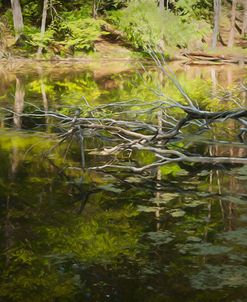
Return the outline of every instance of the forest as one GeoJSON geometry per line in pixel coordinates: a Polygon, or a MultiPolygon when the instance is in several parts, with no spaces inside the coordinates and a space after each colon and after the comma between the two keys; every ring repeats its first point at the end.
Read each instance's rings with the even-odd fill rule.
{"type": "Polygon", "coordinates": [[[147,53],[148,49],[152,48],[168,57],[172,57],[178,52],[208,52],[220,48],[219,54],[234,54],[239,57],[246,57],[247,5],[245,0],[212,0],[104,0],[67,1],[59,0],[0,0],[0,26],[1,30],[0,43],[1,57],[5,58],[11,55],[38,57],[42,55],[46,58],[80,56],[97,52],[97,44],[102,44],[105,40],[111,43],[120,43],[135,52],[141,54],[147,53]]]}
{"type": "Polygon", "coordinates": [[[0,0],[0,302],[247,302],[247,59],[247,0],[0,0]]]}

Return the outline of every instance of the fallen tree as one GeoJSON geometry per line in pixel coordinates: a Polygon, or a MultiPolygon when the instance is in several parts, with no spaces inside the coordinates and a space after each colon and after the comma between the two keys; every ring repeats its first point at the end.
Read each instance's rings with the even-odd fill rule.
{"type": "MultiPolygon", "coordinates": [[[[48,155],[63,143],[68,143],[67,153],[72,140],[76,139],[80,144],[82,169],[100,170],[111,169],[121,169],[136,172],[141,172],[167,164],[182,162],[206,164],[247,164],[247,157],[219,156],[213,156],[209,154],[202,154],[194,153],[178,145],[189,135],[197,135],[199,139],[202,132],[210,130],[215,123],[224,123],[230,119],[239,124],[238,138],[244,147],[247,129],[247,107],[239,105],[230,110],[212,111],[200,108],[196,100],[192,100],[182,87],[169,67],[153,53],[150,54],[162,73],[171,80],[184,99],[179,101],[172,99],[159,90],[151,89],[158,98],[156,101],[144,103],[137,99],[92,107],[88,103],[84,97],[83,106],[75,111],[73,116],[62,114],[61,112],[43,111],[36,107],[31,113],[17,114],[21,117],[28,117],[33,119],[50,118],[59,135],[59,141],[48,151],[48,155]],[[103,156],[108,160],[103,166],[86,166],[84,151],[84,139],[96,137],[103,142],[103,147],[90,152],[103,156]],[[133,151],[143,151],[152,153],[157,159],[147,165],[139,166],[133,161],[131,156],[133,151]],[[122,156],[127,153],[128,157],[122,156]]],[[[247,91],[247,87],[243,85],[242,89],[247,91]]],[[[14,111],[9,110],[12,114],[17,115],[14,111]]]]}

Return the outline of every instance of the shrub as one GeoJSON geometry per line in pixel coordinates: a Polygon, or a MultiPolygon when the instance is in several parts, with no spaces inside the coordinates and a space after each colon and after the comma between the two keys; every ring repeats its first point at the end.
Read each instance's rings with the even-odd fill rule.
{"type": "Polygon", "coordinates": [[[193,40],[202,39],[203,35],[207,32],[208,26],[201,26],[201,22],[195,22],[187,23],[183,21],[181,17],[173,14],[172,12],[165,10],[161,12],[155,0],[132,0],[127,8],[120,11],[112,12],[110,18],[119,28],[120,30],[124,32],[127,38],[133,45],[136,49],[147,49],[149,46],[157,50],[165,51],[166,47],[185,47],[193,40]]]}
{"type": "Polygon", "coordinates": [[[204,19],[210,22],[211,18],[212,18],[213,6],[213,1],[211,0],[178,0],[174,3],[175,7],[175,11],[185,20],[190,21],[194,19],[200,20],[204,19]]]}
{"type": "Polygon", "coordinates": [[[101,20],[96,20],[92,18],[85,18],[87,19],[82,19],[68,20],[61,23],[59,27],[59,31],[62,36],[62,40],[68,49],[73,49],[74,51],[79,50],[89,51],[94,49],[94,43],[99,37],[103,33],[101,29],[102,26],[105,22],[101,20]]]}
{"type": "Polygon", "coordinates": [[[102,25],[106,23],[101,20],[97,20],[90,18],[85,10],[80,10],[72,12],[65,12],[59,17],[54,20],[48,27],[43,38],[40,34],[40,29],[30,26],[26,26],[25,30],[25,34],[29,37],[28,44],[31,46],[36,48],[40,46],[47,50],[54,51],[57,53],[62,54],[70,53],[72,54],[76,51],[87,51],[94,50],[94,42],[98,39],[100,35],[105,34],[102,30],[102,25]]]}
{"type": "Polygon", "coordinates": [[[25,29],[26,41],[28,44],[29,45],[34,47],[35,48],[41,47],[46,49],[54,40],[54,30],[50,29],[48,29],[45,33],[43,37],[42,38],[40,32],[37,28],[29,26],[30,27],[26,26],[25,29]]]}

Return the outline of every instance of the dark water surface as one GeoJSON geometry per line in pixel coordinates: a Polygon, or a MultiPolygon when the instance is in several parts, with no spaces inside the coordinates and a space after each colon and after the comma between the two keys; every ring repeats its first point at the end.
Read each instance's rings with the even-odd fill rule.
{"type": "MultiPolygon", "coordinates": [[[[20,118],[19,114],[31,111],[34,105],[49,110],[56,110],[65,114],[73,112],[75,106],[81,106],[83,95],[92,107],[136,98],[148,101],[158,98],[146,86],[153,87],[158,83],[170,96],[179,97],[172,84],[152,68],[144,71],[140,68],[117,63],[109,66],[40,66],[1,66],[0,97],[1,107],[7,109],[0,114],[0,217],[1,221],[0,236],[0,301],[41,302],[57,301],[100,302],[227,301],[247,301],[247,166],[219,166],[174,164],[157,169],[143,175],[124,172],[82,172],[78,169],[81,160],[79,147],[75,142],[68,151],[65,144],[60,150],[45,156],[56,142],[56,127],[49,118],[41,118],[36,128],[36,121],[29,118],[20,118]]],[[[235,105],[232,100],[243,106],[247,106],[247,93],[241,86],[247,80],[247,70],[239,67],[184,67],[172,66],[179,80],[192,97],[208,108],[225,107],[230,108],[235,105]]],[[[217,125],[199,137],[188,136],[183,143],[186,148],[217,156],[247,156],[247,144],[238,140],[236,132],[239,126],[231,121],[217,125]],[[220,143],[213,143],[215,136],[221,139],[220,143]]],[[[92,150],[103,145],[102,141],[88,137],[85,141],[86,166],[94,166],[106,163],[109,159],[98,155],[92,150]]],[[[140,153],[133,156],[136,162],[143,165],[151,161],[150,154],[140,153]]]]}

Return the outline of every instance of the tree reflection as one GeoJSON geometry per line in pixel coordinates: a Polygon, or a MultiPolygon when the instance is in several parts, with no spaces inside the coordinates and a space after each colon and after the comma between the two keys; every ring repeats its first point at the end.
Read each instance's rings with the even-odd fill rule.
{"type": "MultiPolygon", "coordinates": [[[[192,286],[210,286],[210,280],[200,273],[205,269],[215,281],[223,264],[224,280],[229,277],[229,267],[234,266],[234,276],[242,276],[236,268],[246,263],[244,243],[246,222],[246,171],[239,166],[220,166],[172,164],[146,174],[87,172],[80,170],[80,147],[72,142],[70,151],[65,158],[66,146],[59,146],[48,158],[42,155],[53,146],[55,140],[51,130],[43,129],[43,134],[38,133],[6,131],[2,129],[0,155],[1,162],[0,183],[2,237],[0,267],[0,298],[4,301],[79,301],[152,301],[177,301],[183,296],[185,301],[222,301],[227,297],[235,297],[242,294],[242,280],[236,278],[235,289],[230,288],[228,280],[218,291],[198,291],[192,286]],[[189,282],[198,276],[202,278],[197,282],[189,282]],[[229,233],[229,241],[222,237],[229,233]]],[[[149,70],[141,76],[134,74],[118,74],[96,81],[92,72],[78,73],[72,76],[68,74],[58,78],[44,75],[24,80],[17,77],[14,110],[14,126],[18,129],[25,127],[20,115],[24,110],[24,97],[47,111],[57,106],[59,112],[68,113],[73,108],[82,104],[81,96],[85,95],[91,105],[123,100],[138,96],[143,103],[156,98],[150,88],[157,88],[157,82],[162,81],[161,89],[169,96],[178,97],[172,86],[155,71],[149,70]]],[[[205,77],[198,67],[188,82],[188,76],[181,72],[178,76],[191,95],[205,106],[232,106],[227,102],[212,102],[212,90],[221,95],[217,87],[226,81],[226,74],[222,69],[215,71],[210,66],[205,77]],[[211,81],[205,83],[203,77],[211,81]]],[[[227,126],[215,125],[208,136],[201,135],[196,147],[200,151],[216,156],[227,154],[242,157],[247,155],[245,146],[238,142],[227,145],[226,141],[234,135],[235,123],[227,126]],[[218,145],[214,143],[215,136],[223,139],[218,145]]],[[[85,162],[100,163],[106,159],[90,152],[99,141],[89,137],[83,141],[85,162]]],[[[137,164],[153,162],[154,158],[149,152],[138,152],[133,155],[137,164]]],[[[161,127],[166,114],[161,111],[157,114],[148,117],[161,127]]],[[[178,142],[179,146],[190,151],[190,141],[195,138],[190,137],[178,142]]]]}
{"type": "Polygon", "coordinates": [[[13,121],[16,128],[20,129],[22,126],[22,120],[21,115],[23,112],[24,108],[24,104],[25,90],[24,85],[20,78],[16,77],[16,87],[15,96],[14,109],[13,107],[14,114],[13,121]]]}

